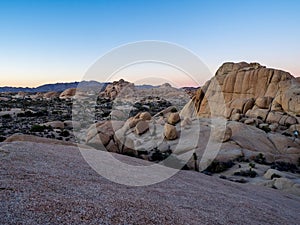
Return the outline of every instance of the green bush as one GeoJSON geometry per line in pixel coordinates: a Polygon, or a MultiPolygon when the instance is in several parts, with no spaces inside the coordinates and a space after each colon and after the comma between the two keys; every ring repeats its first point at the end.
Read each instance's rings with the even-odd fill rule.
{"type": "Polygon", "coordinates": [[[49,127],[42,125],[44,126],[38,125],[33,125],[30,130],[30,132],[42,132],[46,130],[47,129],[49,129],[49,127]]]}
{"type": "Polygon", "coordinates": [[[231,168],[234,164],[232,161],[224,162],[213,161],[207,168],[205,171],[207,172],[214,173],[220,173],[227,170],[227,169],[231,168]]]}
{"type": "Polygon", "coordinates": [[[250,169],[251,168],[255,168],[255,163],[251,162],[249,164],[250,169]]]}
{"type": "Polygon", "coordinates": [[[272,163],[271,168],[271,169],[275,169],[281,171],[296,173],[299,173],[300,172],[298,168],[297,169],[297,165],[292,163],[284,162],[278,161],[280,162],[276,162],[272,163]]]}
{"type": "Polygon", "coordinates": [[[250,169],[248,170],[242,170],[238,172],[235,172],[234,175],[236,176],[240,176],[253,178],[257,176],[257,173],[254,171],[250,169]]]}
{"type": "Polygon", "coordinates": [[[61,135],[59,136],[66,137],[70,136],[70,132],[66,130],[63,131],[59,134],[61,135]]]}
{"type": "Polygon", "coordinates": [[[255,162],[261,164],[266,164],[266,160],[265,156],[261,153],[259,153],[254,159],[255,162]]]}
{"type": "Polygon", "coordinates": [[[171,110],[172,113],[178,112],[178,111],[174,106],[171,110]]]}
{"type": "Polygon", "coordinates": [[[261,129],[267,133],[268,133],[272,130],[267,126],[263,126],[261,129]]]}
{"type": "Polygon", "coordinates": [[[5,114],[1,116],[3,117],[1,118],[6,119],[11,119],[13,117],[9,114],[5,114]]]}
{"type": "Polygon", "coordinates": [[[0,136],[0,142],[3,142],[6,138],[2,136],[0,136]]]}

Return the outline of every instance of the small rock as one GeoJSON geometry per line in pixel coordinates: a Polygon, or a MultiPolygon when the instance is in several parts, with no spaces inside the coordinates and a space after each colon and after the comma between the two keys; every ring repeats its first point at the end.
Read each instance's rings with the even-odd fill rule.
{"type": "Polygon", "coordinates": [[[136,134],[140,135],[144,133],[149,130],[149,123],[145,121],[140,121],[136,124],[135,129],[136,134]]]}
{"type": "Polygon", "coordinates": [[[141,119],[139,119],[132,117],[133,118],[129,118],[127,121],[129,128],[132,128],[136,126],[139,121],[140,123],[141,119]]]}
{"type": "Polygon", "coordinates": [[[275,132],[277,129],[279,125],[280,124],[274,123],[270,125],[269,124],[269,129],[270,127],[271,131],[275,132]]]}
{"type": "Polygon", "coordinates": [[[100,133],[87,142],[87,144],[96,148],[100,148],[107,145],[110,141],[110,137],[108,135],[101,133],[100,133]]]}
{"type": "Polygon", "coordinates": [[[147,120],[151,120],[151,118],[152,118],[150,113],[148,112],[142,112],[139,116],[139,118],[145,121],[147,120]]]}
{"type": "Polygon", "coordinates": [[[211,135],[215,141],[221,142],[225,142],[228,141],[231,137],[232,136],[232,132],[231,128],[227,127],[217,127],[213,129],[211,135]]]}
{"type": "Polygon", "coordinates": [[[275,178],[274,187],[280,190],[288,189],[292,188],[292,187],[294,184],[294,182],[289,179],[285,178],[275,178]]]}
{"type": "Polygon", "coordinates": [[[72,121],[64,121],[64,125],[66,129],[73,129],[71,128],[76,129],[80,128],[81,125],[80,122],[72,121]]]}
{"type": "Polygon", "coordinates": [[[51,128],[64,129],[64,123],[60,121],[51,121],[53,122],[48,122],[43,124],[43,125],[53,127],[51,128]]]}
{"type": "Polygon", "coordinates": [[[107,151],[110,152],[115,152],[115,153],[119,152],[119,150],[117,146],[114,142],[113,140],[110,140],[109,144],[106,146],[107,151]]]}
{"type": "Polygon", "coordinates": [[[248,125],[255,123],[255,120],[252,118],[248,118],[250,119],[247,119],[243,122],[248,125]]]}
{"type": "Polygon", "coordinates": [[[181,122],[181,126],[184,127],[192,125],[192,123],[191,119],[187,117],[188,118],[186,118],[181,122]]]}
{"type": "Polygon", "coordinates": [[[172,125],[168,124],[165,124],[164,129],[164,135],[167,140],[174,140],[178,137],[176,127],[172,125]]]}
{"type": "Polygon", "coordinates": [[[236,113],[232,115],[231,116],[231,120],[235,121],[239,121],[241,117],[241,114],[237,113],[236,113]]]}
{"type": "Polygon", "coordinates": [[[174,112],[176,113],[171,113],[168,118],[168,123],[172,125],[173,125],[177,124],[180,120],[180,116],[178,112],[174,112]]]}
{"type": "Polygon", "coordinates": [[[264,174],[264,178],[269,179],[267,180],[272,180],[274,178],[285,177],[285,174],[277,170],[273,169],[268,169],[266,173],[264,174]]]}

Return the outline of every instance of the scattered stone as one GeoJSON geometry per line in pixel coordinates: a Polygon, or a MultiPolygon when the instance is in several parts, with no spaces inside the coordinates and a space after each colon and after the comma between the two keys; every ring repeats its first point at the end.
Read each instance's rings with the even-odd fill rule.
{"type": "Polygon", "coordinates": [[[264,178],[269,179],[267,180],[272,180],[274,178],[286,177],[284,173],[274,169],[268,169],[266,173],[264,174],[264,178]]]}
{"type": "Polygon", "coordinates": [[[149,123],[145,121],[140,121],[136,124],[135,129],[136,134],[140,135],[143,134],[149,130],[149,123]]]}
{"type": "Polygon", "coordinates": [[[215,141],[220,142],[224,142],[228,141],[231,137],[232,135],[232,131],[230,127],[217,127],[213,129],[212,128],[212,133],[211,135],[215,141]]]}
{"type": "Polygon", "coordinates": [[[172,125],[176,125],[180,120],[180,116],[178,112],[174,112],[176,113],[171,113],[168,118],[168,123],[172,125]]]}
{"type": "Polygon", "coordinates": [[[63,122],[59,121],[51,121],[53,122],[49,122],[42,124],[45,126],[49,126],[53,128],[60,129],[64,129],[64,127],[65,127],[63,122]]]}
{"type": "Polygon", "coordinates": [[[145,121],[150,120],[152,119],[150,118],[152,118],[150,113],[148,112],[142,112],[139,116],[139,118],[145,121]]]}
{"type": "Polygon", "coordinates": [[[248,118],[250,119],[246,119],[244,122],[245,124],[250,125],[256,125],[256,120],[253,118],[248,118]]]}
{"type": "Polygon", "coordinates": [[[177,139],[178,136],[177,131],[175,126],[169,124],[165,124],[164,127],[164,135],[167,140],[173,140],[177,139]]]}
{"type": "Polygon", "coordinates": [[[241,117],[241,114],[237,113],[236,113],[232,115],[231,116],[231,120],[235,121],[239,121],[241,117]]]}
{"type": "Polygon", "coordinates": [[[184,118],[184,120],[182,120],[181,125],[181,127],[185,127],[193,125],[192,124],[192,122],[190,118],[184,118]]]}

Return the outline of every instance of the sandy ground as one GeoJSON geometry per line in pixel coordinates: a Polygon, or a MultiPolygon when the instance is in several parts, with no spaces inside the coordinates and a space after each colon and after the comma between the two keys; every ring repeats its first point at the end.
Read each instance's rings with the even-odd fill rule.
{"type": "MultiPolygon", "coordinates": [[[[150,224],[273,224],[300,224],[300,198],[280,191],[248,184],[238,184],[190,171],[181,171],[171,178],[158,184],[142,187],[131,187],[114,183],[98,175],[84,160],[76,147],[69,146],[51,145],[26,142],[0,143],[0,224],[150,224]]],[[[144,161],[137,159],[124,156],[124,161],[130,161],[143,165],[144,161]]]]}

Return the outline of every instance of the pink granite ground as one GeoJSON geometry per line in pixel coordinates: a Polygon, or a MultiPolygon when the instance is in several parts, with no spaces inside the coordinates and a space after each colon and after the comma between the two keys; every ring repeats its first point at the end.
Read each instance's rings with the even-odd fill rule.
{"type": "MultiPolygon", "coordinates": [[[[300,224],[300,201],[298,197],[286,194],[276,190],[244,184],[233,183],[190,171],[181,171],[171,178],[161,183],[144,187],[130,187],[113,183],[102,177],[89,167],[76,147],[22,142],[0,144],[0,224],[150,224],[261,224],[300,224]]],[[[126,158],[134,163],[143,164],[143,161],[133,158],[126,158]]]]}

